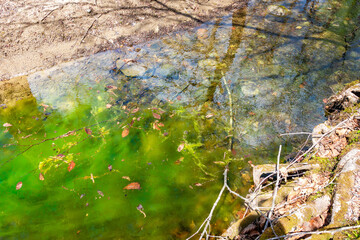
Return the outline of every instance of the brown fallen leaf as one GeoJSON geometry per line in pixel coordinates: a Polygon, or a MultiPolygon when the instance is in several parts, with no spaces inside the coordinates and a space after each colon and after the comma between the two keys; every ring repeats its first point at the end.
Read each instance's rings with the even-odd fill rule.
{"type": "Polygon", "coordinates": [[[137,190],[141,189],[140,184],[137,182],[133,182],[129,184],[122,189],[131,190],[137,190]]]}
{"type": "Polygon", "coordinates": [[[159,114],[155,113],[153,113],[153,117],[157,119],[161,119],[161,116],[159,114]]]}
{"type": "Polygon", "coordinates": [[[175,161],[174,163],[177,165],[178,165],[183,161],[184,157],[181,157],[181,158],[175,161]]]}
{"type": "Polygon", "coordinates": [[[185,144],[183,143],[179,145],[177,149],[178,152],[181,152],[184,148],[185,144]]]}
{"type": "Polygon", "coordinates": [[[92,130],[88,128],[84,128],[85,132],[89,135],[92,135],[92,130]]]}
{"type": "Polygon", "coordinates": [[[39,180],[44,181],[45,180],[43,174],[41,172],[39,175],[39,180]]]}
{"type": "Polygon", "coordinates": [[[129,134],[129,129],[127,128],[125,128],[122,133],[122,137],[124,138],[125,137],[129,134]]]}
{"type": "Polygon", "coordinates": [[[68,166],[68,171],[70,172],[75,166],[75,162],[73,161],[71,161],[68,166]]]}
{"type": "Polygon", "coordinates": [[[22,187],[23,183],[22,182],[18,182],[16,186],[16,190],[18,190],[22,187]]]}

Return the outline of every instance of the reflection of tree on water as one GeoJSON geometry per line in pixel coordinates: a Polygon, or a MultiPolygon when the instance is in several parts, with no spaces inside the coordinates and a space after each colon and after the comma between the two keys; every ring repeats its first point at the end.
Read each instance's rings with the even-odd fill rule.
{"type": "Polygon", "coordinates": [[[207,91],[206,100],[213,102],[214,100],[214,96],[216,89],[219,85],[221,83],[221,79],[226,73],[229,69],[233,63],[237,51],[242,40],[242,36],[244,28],[242,27],[245,23],[247,12],[247,6],[239,9],[233,13],[232,20],[233,26],[237,26],[232,28],[227,51],[224,57],[220,63],[218,63],[213,75],[211,78],[211,83],[207,91]]]}

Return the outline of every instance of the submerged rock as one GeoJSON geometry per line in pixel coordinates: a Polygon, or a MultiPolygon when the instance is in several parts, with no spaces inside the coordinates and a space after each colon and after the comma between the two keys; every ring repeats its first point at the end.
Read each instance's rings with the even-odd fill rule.
{"type": "Polygon", "coordinates": [[[148,67],[145,65],[141,63],[135,62],[125,62],[122,60],[117,60],[116,63],[116,68],[127,77],[143,77],[148,70],[148,67]]]}
{"type": "Polygon", "coordinates": [[[290,13],[290,9],[289,11],[286,7],[279,5],[271,5],[269,6],[268,6],[267,10],[269,14],[276,16],[280,16],[280,17],[288,15],[290,13]]]}
{"type": "Polygon", "coordinates": [[[241,85],[241,89],[244,95],[248,97],[253,96],[259,95],[260,91],[257,85],[253,82],[246,82],[242,87],[241,85]]]}
{"type": "Polygon", "coordinates": [[[171,64],[166,63],[166,64],[161,65],[160,67],[156,69],[155,75],[161,78],[174,78],[176,74],[177,76],[177,71],[175,67],[171,64]]]}

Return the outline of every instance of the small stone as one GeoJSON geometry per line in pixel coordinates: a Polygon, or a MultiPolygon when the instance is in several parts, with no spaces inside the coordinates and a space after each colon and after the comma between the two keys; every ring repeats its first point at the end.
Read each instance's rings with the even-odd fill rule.
{"type": "Polygon", "coordinates": [[[204,28],[201,28],[197,30],[196,33],[198,39],[202,40],[207,38],[208,36],[208,30],[204,28]]]}

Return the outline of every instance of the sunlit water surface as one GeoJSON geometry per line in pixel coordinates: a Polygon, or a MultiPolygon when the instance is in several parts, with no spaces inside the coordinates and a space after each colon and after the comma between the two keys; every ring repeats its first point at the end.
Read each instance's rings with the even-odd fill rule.
{"type": "MultiPolygon", "coordinates": [[[[323,101],[344,84],[359,78],[360,63],[359,4],[356,0],[288,1],[251,2],[232,14],[203,25],[191,32],[181,32],[140,45],[102,53],[28,76],[25,86],[30,96],[14,102],[2,103],[0,113],[0,123],[13,125],[1,129],[0,182],[0,239],[184,239],[194,233],[206,217],[222,186],[224,166],[230,162],[229,185],[239,193],[245,196],[251,184],[251,168],[249,162],[257,164],[273,162],[280,143],[284,145],[283,157],[294,149],[304,138],[279,138],[279,133],[311,130],[317,124],[324,120],[323,101]],[[139,189],[124,189],[129,185],[139,189]]],[[[219,234],[243,212],[242,202],[226,192],[219,204],[212,221],[213,234],[219,234]]]]}

